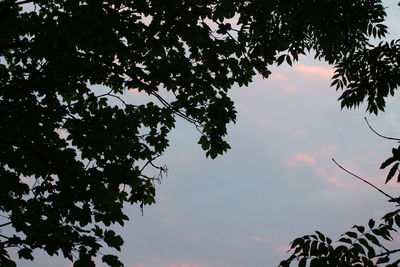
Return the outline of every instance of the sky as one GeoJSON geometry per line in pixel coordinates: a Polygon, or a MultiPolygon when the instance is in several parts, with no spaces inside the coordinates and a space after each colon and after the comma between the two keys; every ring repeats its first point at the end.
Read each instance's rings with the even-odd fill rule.
{"type": "MultiPolygon", "coordinates": [[[[391,148],[397,144],[380,138],[371,132],[364,120],[365,115],[376,131],[387,136],[398,136],[400,98],[396,97],[387,100],[387,111],[377,116],[365,113],[365,105],[355,110],[341,110],[337,99],[341,94],[329,86],[333,70],[329,65],[313,60],[312,56],[304,56],[292,67],[286,66],[274,67],[268,80],[258,77],[247,87],[233,87],[230,93],[238,112],[237,123],[229,126],[227,139],[232,148],[228,153],[213,160],[206,158],[205,153],[197,143],[200,135],[193,126],[182,120],[178,120],[176,127],[170,135],[170,146],[160,161],[168,166],[168,174],[157,187],[156,205],[145,207],[143,217],[138,207],[126,206],[125,211],[131,219],[123,228],[115,227],[125,240],[121,253],[116,252],[125,265],[131,267],[171,267],[276,266],[286,257],[289,244],[293,239],[318,230],[336,240],[354,224],[366,224],[369,218],[378,219],[394,207],[385,197],[371,187],[340,170],[330,159],[335,158],[341,165],[370,181],[390,194],[397,196],[400,186],[393,182],[383,185],[387,171],[379,171],[380,164],[391,155],[391,148]]],[[[34,262],[20,260],[17,266],[72,266],[69,262],[60,257],[51,257],[37,252],[37,257],[34,262]]],[[[388,10],[391,38],[399,38],[400,28],[398,21],[400,13],[393,2],[388,10]]],[[[400,242],[400,237],[396,237],[394,242],[400,242]]],[[[100,259],[97,266],[103,266],[100,259]]]]}

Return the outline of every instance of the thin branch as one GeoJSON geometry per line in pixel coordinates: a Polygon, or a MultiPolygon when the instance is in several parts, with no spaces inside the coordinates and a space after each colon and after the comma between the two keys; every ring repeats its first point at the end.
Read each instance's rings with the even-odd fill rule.
{"type": "Polygon", "coordinates": [[[4,235],[0,234],[0,237],[2,237],[6,239],[10,239],[11,238],[4,235]]]}
{"type": "Polygon", "coordinates": [[[374,258],[388,255],[395,253],[400,252],[400,249],[397,249],[395,250],[388,251],[377,255],[376,254],[374,258]]]}
{"type": "Polygon", "coordinates": [[[86,172],[89,168],[89,165],[94,161],[92,160],[88,160],[88,161],[85,167],[84,166],[85,170],[86,172]]]}
{"type": "Polygon", "coordinates": [[[10,217],[9,216],[1,215],[0,213],[0,217],[2,217],[6,219],[10,219],[10,217]]]}
{"type": "Polygon", "coordinates": [[[371,186],[377,190],[381,193],[386,196],[392,201],[396,200],[395,199],[395,198],[386,193],[380,189],[376,186],[366,180],[355,174],[346,169],[336,162],[334,158],[332,158],[332,161],[340,168],[351,175],[364,182],[371,186]]]}
{"type": "Polygon", "coordinates": [[[18,5],[29,4],[27,3],[35,2],[31,0],[27,0],[25,1],[19,1],[21,2],[16,1],[15,4],[18,5]]]}
{"type": "Polygon", "coordinates": [[[390,140],[400,141],[400,139],[398,138],[396,138],[384,136],[375,131],[371,126],[368,121],[366,117],[364,117],[365,120],[368,126],[371,130],[372,131],[377,135],[382,138],[390,140]]]}
{"type": "MultiPolygon", "coordinates": [[[[140,169],[140,173],[144,172],[143,171],[147,166],[147,165],[151,164],[153,167],[158,168],[160,167],[156,166],[153,166],[155,165],[151,162],[154,160],[160,157],[161,156],[163,155],[161,154],[159,154],[153,157],[145,163],[143,167],[140,169]]],[[[145,146],[147,147],[146,144],[145,146]]]]}
{"type": "Polygon", "coordinates": [[[184,119],[196,125],[199,125],[199,122],[189,117],[184,114],[179,110],[174,108],[165,100],[158,94],[154,91],[153,90],[150,94],[156,97],[163,105],[169,109],[175,114],[184,119]]]}
{"type": "Polygon", "coordinates": [[[11,224],[12,222],[11,221],[3,224],[0,224],[0,227],[3,227],[11,224]]]}
{"type": "Polygon", "coordinates": [[[157,176],[151,177],[148,176],[143,174],[140,174],[139,178],[140,176],[140,178],[152,181],[156,180],[160,182],[161,179],[158,177],[157,176]]]}
{"type": "Polygon", "coordinates": [[[96,98],[100,98],[106,96],[114,97],[115,98],[121,101],[125,106],[127,105],[125,101],[120,97],[118,95],[112,94],[110,93],[114,90],[112,89],[107,93],[96,96],[96,98]]]}

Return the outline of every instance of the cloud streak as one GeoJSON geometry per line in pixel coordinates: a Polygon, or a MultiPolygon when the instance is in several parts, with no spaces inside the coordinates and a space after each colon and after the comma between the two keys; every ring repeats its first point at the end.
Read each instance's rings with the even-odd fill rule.
{"type": "Polygon", "coordinates": [[[317,80],[317,79],[326,81],[326,80],[331,78],[332,77],[334,72],[332,68],[305,65],[301,64],[296,64],[294,68],[295,71],[301,75],[307,77],[307,79],[310,79],[310,76],[313,80],[317,80]]]}
{"type": "Polygon", "coordinates": [[[313,156],[305,154],[296,154],[287,160],[287,164],[292,167],[296,167],[313,165],[317,162],[316,158],[313,157],[313,156]]]}

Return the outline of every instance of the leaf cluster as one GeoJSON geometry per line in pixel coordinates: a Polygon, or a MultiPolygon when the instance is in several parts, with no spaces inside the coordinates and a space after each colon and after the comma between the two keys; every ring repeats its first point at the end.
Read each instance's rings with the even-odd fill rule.
{"type": "Polygon", "coordinates": [[[385,98],[389,96],[393,96],[400,83],[400,40],[393,40],[390,42],[380,42],[377,46],[364,48],[346,57],[335,66],[335,74],[333,78],[332,86],[336,86],[336,89],[344,89],[343,93],[339,98],[342,107],[351,108],[357,107],[367,99],[367,111],[378,115],[378,111],[384,111],[385,107],[385,98]]]}
{"type": "Polygon", "coordinates": [[[344,233],[340,239],[335,242],[318,231],[312,235],[307,235],[296,239],[291,243],[290,250],[292,254],[288,259],[281,262],[279,266],[288,266],[293,262],[298,262],[298,266],[372,266],[385,266],[389,267],[398,266],[400,260],[394,260],[389,257],[393,254],[399,253],[400,249],[387,249],[385,242],[393,241],[393,233],[398,231],[400,224],[400,210],[395,210],[382,217],[381,223],[378,226],[373,219],[370,219],[367,227],[356,225],[352,227],[355,230],[344,233]]]}

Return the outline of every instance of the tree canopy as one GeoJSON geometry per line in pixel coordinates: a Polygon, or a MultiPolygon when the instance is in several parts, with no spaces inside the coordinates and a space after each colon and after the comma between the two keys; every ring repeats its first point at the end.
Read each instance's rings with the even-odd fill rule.
{"type": "MultiPolygon", "coordinates": [[[[313,51],[316,58],[337,65],[333,85],[345,89],[341,99],[342,107],[354,107],[367,100],[369,112],[384,110],[384,100],[398,85],[399,42],[383,43],[373,48],[368,44],[370,36],[383,37],[386,32],[384,6],[377,0],[336,1],[330,0],[319,1],[307,0],[296,1],[194,0],[171,1],[149,0],[128,1],[68,0],[5,0],[0,3],[0,210],[0,228],[12,230],[0,235],[0,262],[12,263],[6,249],[16,247],[19,257],[33,260],[32,251],[39,248],[51,255],[60,253],[78,265],[90,266],[103,245],[120,250],[124,240],[109,227],[116,223],[122,225],[129,219],[123,211],[124,203],[145,205],[154,203],[155,189],[154,183],[167,169],[154,162],[168,147],[168,133],[174,128],[176,116],[191,122],[200,132],[199,143],[209,157],[214,158],[228,150],[230,145],[224,140],[229,123],[235,122],[235,107],[227,92],[234,84],[246,87],[257,73],[268,78],[270,66],[286,62],[291,65],[300,55],[313,51]],[[121,96],[131,88],[155,100],[139,104],[127,103],[121,96]],[[108,87],[108,93],[100,94],[94,89],[99,85],[108,87]],[[167,91],[172,97],[163,97],[167,91]]],[[[116,256],[109,254],[102,257],[103,261],[112,266],[123,265],[116,256]]]]}

